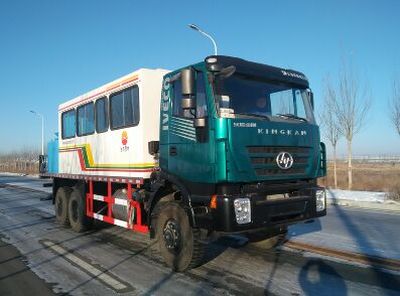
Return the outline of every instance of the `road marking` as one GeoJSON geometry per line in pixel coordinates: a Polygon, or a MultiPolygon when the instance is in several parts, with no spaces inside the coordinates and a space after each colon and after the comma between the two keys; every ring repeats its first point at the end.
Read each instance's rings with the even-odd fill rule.
{"type": "Polygon", "coordinates": [[[66,249],[58,245],[51,241],[42,241],[43,244],[56,253],[60,255],[68,261],[79,267],[81,269],[107,285],[116,291],[126,290],[131,287],[129,287],[123,283],[112,277],[103,271],[86,262],[80,258],[75,255],[71,253],[66,249]]]}

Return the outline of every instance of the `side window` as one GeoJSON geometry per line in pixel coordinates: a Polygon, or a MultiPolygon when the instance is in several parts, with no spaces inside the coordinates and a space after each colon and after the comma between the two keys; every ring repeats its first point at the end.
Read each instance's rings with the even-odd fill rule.
{"type": "Polygon", "coordinates": [[[107,131],[108,129],[108,116],[107,99],[105,98],[101,98],[96,101],[95,105],[96,119],[96,129],[97,133],[101,133],[107,131]]]}
{"type": "MultiPolygon", "coordinates": [[[[197,72],[196,87],[196,117],[207,117],[207,107],[205,87],[204,77],[203,72],[197,72]]],[[[174,80],[172,89],[173,93],[173,115],[188,118],[194,118],[193,114],[191,114],[189,110],[183,110],[181,107],[182,95],[181,86],[182,88],[181,80],[179,79],[175,81],[174,80]]]]}
{"type": "Polygon", "coordinates": [[[207,107],[206,94],[205,87],[204,76],[203,72],[199,72],[197,73],[196,92],[196,117],[198,118],[207,117],[208,112],[207,111],[207,107]]]}
{"type": "Polygon", "coordinates": [[[82,136],[92,134],[94,133],[94,106],[93,102],[86,104],[77,108],[78,126],[77,132],[78,136],[82,136]]]}
{"type": "Polygon", "coordinates": [[[139,108],[139,87],[135,86],[112,95],[110,99],[111,129],[116,129],[131,126],[137,125],[140,119],[139,108]]]}
{"type": "Polygon", "coordinates": [[[62,113],[62,138],[65,139],[75,137],[76,125],[75,115],[75,111],[73,108],[72,110],[62,113]]]}

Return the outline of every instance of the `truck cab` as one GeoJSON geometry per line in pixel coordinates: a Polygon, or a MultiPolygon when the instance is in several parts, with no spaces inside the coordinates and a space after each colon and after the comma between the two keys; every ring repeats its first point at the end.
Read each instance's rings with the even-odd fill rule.
{"type": "Polygon", "coordinates": [[[159,163],[163,176],[184,188],[193,214],[193,223],[200,227],[222,232],[249,232],[274,227],[284,229],[289,223],[326,215],[324,189],[318,186],[316,180],[326,174],[325,146],[320,141],[320,133],[313,114],[313,97],[306,75],[293,70],[283,69],[226,56],[209,56],[203,62],[168,73],[164,78],[161,97],[160,122],[159,163]]]}

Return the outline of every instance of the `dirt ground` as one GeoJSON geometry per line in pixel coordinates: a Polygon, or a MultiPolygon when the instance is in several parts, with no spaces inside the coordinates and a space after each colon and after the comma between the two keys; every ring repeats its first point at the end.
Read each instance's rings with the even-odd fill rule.
{"type": "MultiPolygon", "coordinates": [[[[400,163],[392,162],[384,162],[380,163],[376,162],[355,162],[353,165],[353,190],[383,191],[391,191],[391,189],[400,186],[400,163]]],[[[343,189],[348,189],[347,167],[347,163],[338,160],[337,166],[338,188],[343,189]]],[[[321,180],[321,185],[333,187],[333,162],[328,162],[328,171],[327,176],[321,180]]]]}

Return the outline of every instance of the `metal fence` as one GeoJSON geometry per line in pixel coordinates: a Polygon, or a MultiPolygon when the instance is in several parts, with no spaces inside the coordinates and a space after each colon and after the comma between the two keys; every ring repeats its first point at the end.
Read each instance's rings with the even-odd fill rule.
{"type": "Polygon", "coordinates": [[[23,173],[30,174],[34,173],[38,173],[39,163],[39,161],[13,161],[11,162],[1,162],[0,165],[0,171],[2,172],[23,173]]]}
{"type": "MultiPolygon", "coordinates": [[[[352,157],[352,161],[354,162],[367,163],[400,163],[400,155],[356,155],[352,157]]],[[[343,162],[347,162],[347,157],[345,156],[338,156],[337,161],[343,162]]],[[[328,157],[328,162],[329,162],[333,161],[332,157],[328,157]]]]}

